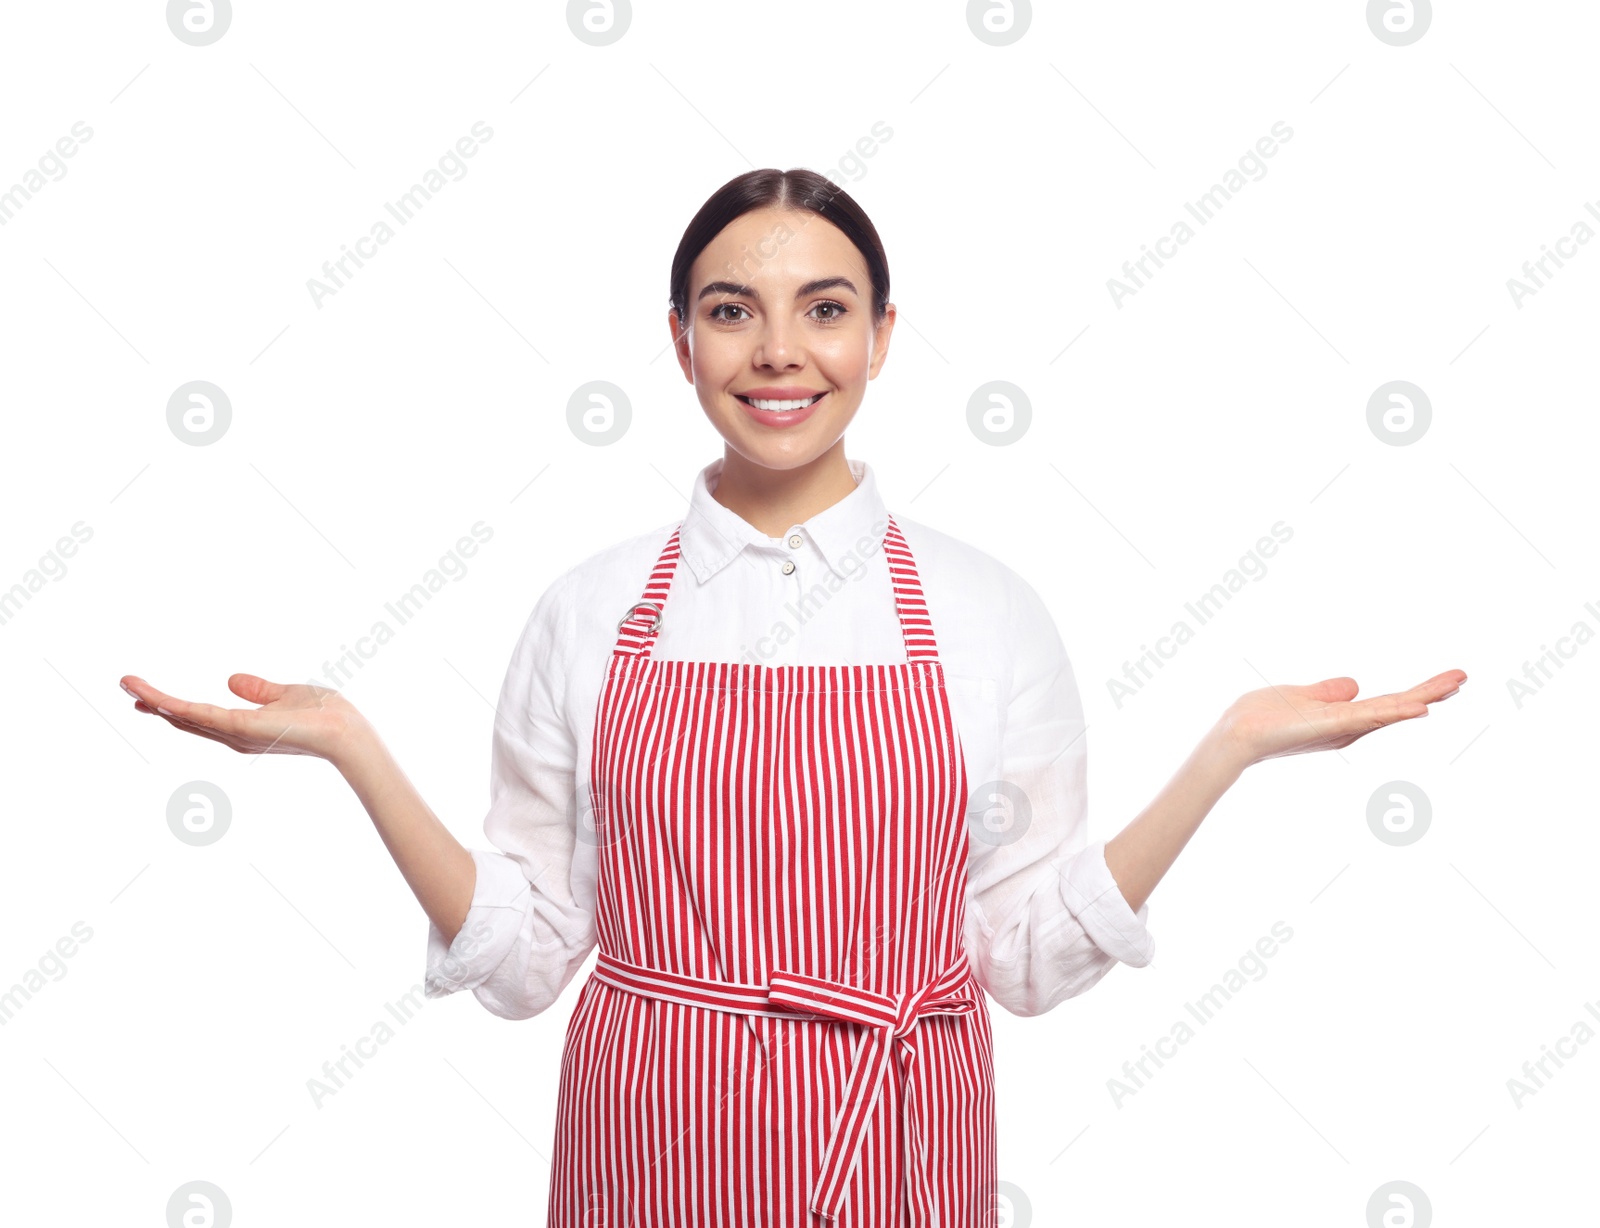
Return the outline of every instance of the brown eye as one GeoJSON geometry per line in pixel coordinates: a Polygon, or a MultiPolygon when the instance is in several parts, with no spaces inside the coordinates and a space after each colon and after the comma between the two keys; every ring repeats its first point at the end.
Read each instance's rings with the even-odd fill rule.
{"type": "Polygon", "coordinates": [[[841,304],[832,300],[825,300],[815,305],[813,310],[832,308],[832,313],[825,316],[819,317],[820,322],[832,324],[841,320],[848,310],[841,304]]]}

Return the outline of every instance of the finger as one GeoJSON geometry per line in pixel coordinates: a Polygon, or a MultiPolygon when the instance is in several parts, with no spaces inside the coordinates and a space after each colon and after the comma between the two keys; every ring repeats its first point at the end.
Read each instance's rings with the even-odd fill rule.
{"type": "Polygon", "coordinates": [[[1427,705],[1455,694],[1466,675],[1461,670],[1450,670],[1435,676],[1405,691],[1372,697],[1363,703],[1379,701],[1393,701],[1404,713],[1395,719],[1405,719],[1426,714],[1427,705]]]}
{"type": "Polygon", "coordinates": [[[195,725],[224,735],[245,738],[253,738],[261,733],[262,729],[256,727],[253,719],[259,710],[230,709],[206,703],[184,703],[182,708],[171,709],[174,714],[195,725]]]}
{"type": "Polygon", "coordinates": [[[137,676],[127,675],[120,681],[123,689],[159,713],[180,713],[186,708],[193,706],[152,686],[137,676]]]}
{"type": "MultiPolygon", "coordinates": [[[[220,727],[232,723],[226,721],[208,726],[165,712],[156,712],[176,728],[217,742],[243,754],[256,754],[273,749],[277,738],[287,732],[287,727],[268,738],[264,731],[220,727]]],[[[248,716],[252,713],[241,713],[225,709],[215,709],[225,717],[248,716]]],[[[210,707],[210,705],[195,705],[199,707],[210,707]]]]}
{"type": "Polygon", "coordinates": [[[1354,699],[1359,690],[1358,682],[1347,676],[1329,678],[1299,689],[1309,698],[1325,703],[1346,702],[1354,699]]]}
{"type": "Polygon", "coordinates": [[[184,731],[219,743],[235,750],[242,750],[237,744],[229,739],[212,732],[204,728],[174,719],[169,717],[165,717],[169,723],[184,731]]]}
{"type": "Polygon", "coordinates": [[[281,698],[287,688],[282,684],[275,683],[255,675],[244,673],[236,673],[229,677],[227,685],[233,693],[253,703],[264,705],[281,698]]]}
{"type": "Polygon", "coordinates": [[[1444,699],[1456,693],[1459,688],[1459,680],[1464,679],[1464,674],[1458,670],[1446,672],[1429,679],[1405,691],[1393,693],[1375,698],[1393,699],[1407,705],[1420,704],[1424,706],[1444,699]]]}
{"type": "Polygon", "coordinates": [[[1402,694],[1391,694],[1373,697],[1350,705],[1345,711],[1342,723],[1352,732],[1358,735],[1396,722],[1428,716],[1429,712],[1428,704],[1402,694]]]}
{"type": "Polygon", "coordinates": [[[130,675],[120,679],[121,688],[135,696],[135,710],[160,716],[176,728],[213,740],[236,750],[244,750],[237,742],[239,730],[222,727],[232,722],[221,722],[213,719],[209,727],[194,719],[197,709],[208,709],[225,717],[232,715],[229,711],[207,705],[194,705],[178,700],[152,687],[141,678],[130,675]]]}
{"type": "Polygon", "coordinates": [[[252,725],[255,710],[247,711],[182,700],[160,691],[132,675],[124,679],[124,689],[135,695],[158,714],[194,732],[204,728],[231,738],[255,739],[265,731],[252,725]]]}
{"type": "Polygon", "coordinates": [[[191,720],[177,714],[171,710],[139,700],[134,705],[136,709],[162,717],[169,724],[183,731],[193,733],[220,741],[225,740],[219,734],[191,720]]]}
{"type": "Polygon", "coordinates": [[[170,697],[146,688],[147,697],[141,697],[130,688],[124,687],[131,694],[136,694],[134,705],[136,710],[165,717],[173,717],[174,711],[166,705],[175,701],[170,697]]]}
{"type": "Polygon", "coordinates": [[[215,705],[180,700],[153,690],[147,706],[176,726],[196,733],[206,731],[220,735],[222,739],[253,739],[263,731],[254,727],[250,719],[257,710],[246,711],[226,709],[215,705]]]}
{"type": "Polygon", "coordinates": [[[1406,694],[1427,701],[1454,693],[1467,678],[1464,671],[1456,669],[1443,672],[1411,688],[1406,694]]]}

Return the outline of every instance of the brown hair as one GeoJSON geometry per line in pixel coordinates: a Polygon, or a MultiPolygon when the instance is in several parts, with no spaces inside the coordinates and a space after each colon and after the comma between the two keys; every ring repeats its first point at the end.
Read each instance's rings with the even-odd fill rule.
{"type": "Polygon", "coordinates": [[[889,299],[889,273],[884,248],[874,225],[856,201],[832,181],[814,171],[798,167],[785,171],[767,167],[742,174],[722,185],[703,204],[687,226],[671,265],[670,302],[682,328],[689,318],[688,282],[691,266],[708,244],[731,222],[751,210],[772,206],[809,211],[836,226],[859,250],[869,273],[874,322],[883,321],[889,299]]]}

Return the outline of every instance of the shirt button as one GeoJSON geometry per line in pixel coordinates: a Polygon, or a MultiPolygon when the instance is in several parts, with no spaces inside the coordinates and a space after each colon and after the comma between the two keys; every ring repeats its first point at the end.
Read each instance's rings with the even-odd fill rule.
{"type": "Polygon", "coordinates": [[[792,534],[788,539],[788,545],[792,548],[799,548],[803,543],[803,538],[798,534],[792,534]]]}
{"type": "Polygon", "coordinates": [[[796,568],[796,566],[793,560],[785,560],[782,566],[782,570],[784,575],[792,574],[796,568]]]}

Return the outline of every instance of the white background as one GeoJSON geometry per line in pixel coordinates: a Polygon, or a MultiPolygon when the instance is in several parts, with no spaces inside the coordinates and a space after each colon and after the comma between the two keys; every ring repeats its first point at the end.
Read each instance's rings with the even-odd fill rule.
{"type": "Polygon", "coordinates": [[[1254,766],[1216,808],[1150,902],[1157,957],[1036,1019],[996,1014],[1001,1171],[1041,1224],[1366,1225],[1368,1197],[1392,1179],[1420,1186],[1439,1225],[1566,1224],[1591,1193],[1600,1045],[1587,1044],[1518,1108],[1506,1084],[1600,1002],[1593,948],[1593,640],[1520,707],[1506,684],[1579,622],[1600,629],[1600,575],[1593,549],[1595,242],[1518,305],[1506,285],[1600,201],[1593,123],[1594,5],[1446,4],[1411,46],[1386,46],[1356,3],[1040,5],[1024,37],[1000,47],[975,37],[959,4],[639,5],[624,38],[601,48],[579,41],[558,6],[238,3],[224,38],[195,48],[170,33],[159,3],[8,7],[0,47],[0,188],[20,181],[78,120],[94,134],[0,229],[6,424],[0,589],[23,583],[79,520],[93,536],[0,627],[9,792],[0,985],[20,982],[79,921],[93,934],[0,1029],[10,1135],[5,1202],[20,1222],[162,1223],[171,1192],[192,1179],[222,1187],[240,1224],[543,1223],[560,1042],[581,978],[542,1016],[512,1025],[462,995],[430,1003],[319,1109],[306,1084],[421,980],[426,922],[356,799],[328,765],[299,757],[245,758],[136,712],[116,679],[133,672],[182,697],[230,704],[229,673],[311,680],[482,519],[494,537],[346,688],[456,835],[481,848],[493,699],[518,630],[550,579],[586,554],[673,516],[720,445],[665,345],[668,265],[684,225],[717,185],[758,165],[831,171],[872,216],[887,245],[901,325],[846,443],[877,468],[889,508],[949,531],[1010,562],[1046,595],[1074,661],[1090,722],[1092,838],[1110,837],[1147,803],[1226,704],[1245,690],[1348,673],[1375,694],[1460,666],[1471,680],[1430,715],[1331,752],[1254,766]],[[1106,685],[1281,519],[1294,537],[1137,695],[1118,706],[1106,685]],[[317,306],[306,286],[480,119],[494,137],[343,289],[317,306]],[[1119,1108],[1107,1086],[1280,920],[1294,933],[1241,993],[1119,1108]],[[1281,120],[1294,136],[1136,295],[1115,303],[1106,285],[1281,120]],[[591,447],[567,427],[567,397],[594,378],[625,389],[634,418],[618,443],[591,447]],[[991,447],[967,427],[967,397],[994,378],[1025,390],[1033,419],[1021,443],[991,447]],[[195,849],[167,829],[168,797],[194,779],[222,788],[234,810],[225,838],[195,849]],[[199,378],[225,389],[234,417],[220,441],[190,447],[166,425],[168,396],[199,378]],[[1383,443],[1366,423],[1372,390],[1400,378],[1427,391],[1432,426],[1410,446],[1383,443]],[[1431,798],[1432,827],[1406,848],[1374,838],[1367,798],[1399,779],[1431,798]],[[878,120],[893,130],[870,157],[843,162],[878,120]]]}

